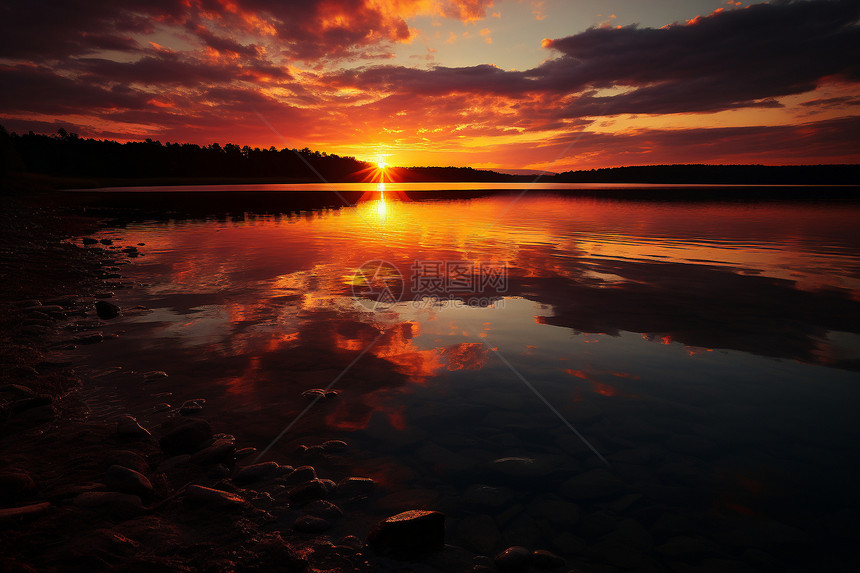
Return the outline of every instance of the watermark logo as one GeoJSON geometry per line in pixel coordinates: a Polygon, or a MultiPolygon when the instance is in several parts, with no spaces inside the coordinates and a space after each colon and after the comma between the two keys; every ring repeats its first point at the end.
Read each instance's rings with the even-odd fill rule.
{"type": "MultiPolygon", "coordinates": [[[[412,261],[409,285],[411,290],[409,298],[413,308],[466,306],[475,307],[498,307],[503,301],[502,295],[508,291],[507,265],[503,262],[428,259],[412,261]]],[[[386,310],[394,304],[403,300],[407,284],[398,268],[390,262],[382,260],[372,260],[364,263],[356,272],[353,279],[353,294],[362,305],[373,310],[386,310]]]]}
{"type": "Polygon", "coordinates": [[[367,261],[358,268],[353,276],[352,287],[353,296],[365,307],[372,310],[385,310],[400,301],[403,297],[405,289],[404,277],[395,265],[385,260],[378,259],[367,261]]]}

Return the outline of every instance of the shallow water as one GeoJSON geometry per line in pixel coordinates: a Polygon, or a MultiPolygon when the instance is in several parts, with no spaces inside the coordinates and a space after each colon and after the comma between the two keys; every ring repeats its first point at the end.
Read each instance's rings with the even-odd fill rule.
{"type": "Polygon", "coordinates": [[[86,350],[92,363],[169,372],[164,382],[114,389],[132,409],[166,400],[208,399],[203,414],[217,426],[283,463],[316,465],[321,474],[373,476],[380,486],[344,531],[363,535],[373,519],[421,506],[448,513],[448,542],[488,555],[514,544],[550,549],[581,565],[608,564],[621,570],[728,559],[762,571],[787,562],[785,552],[838,568],[856,558],[841,550],[860,521],[856,406],[860,391],[860,207],[854,205],[624,202],[532,193],[457,201],[404,201],[377,196],[354,207],[288,215],[136,223],[102,232],[120,245],[146,243],[122,273],[143,287],[119,291],[114,301],[126,308],[141,304],[151,310],[110,321],[120,338],[86,350]],[[351,444],[348,452],[321,459],[296,458],[295,449],[339,438],[351,444]],[[302,391],[330,386],[341,394],[311,406],[302,391]]]}

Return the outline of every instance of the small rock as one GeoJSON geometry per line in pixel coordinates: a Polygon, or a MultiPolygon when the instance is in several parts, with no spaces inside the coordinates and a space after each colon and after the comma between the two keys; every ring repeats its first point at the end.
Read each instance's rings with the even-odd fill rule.
{"type": "Polygon", "coordinates": [[[310,503],[304,507],[304,511],[311,515],[328,519],[335,519],[343,516],[344,514],[340,507],[332,503],[325,500],[317,500],[310,503]]]}
{"type": "Polygon", "coordinates": [[[162,450],[169,455],[194,453],[204,447],[204,443],[212,438],[213,434],[210,424],[205,420],[197,418],[183,418],[163,424],[167,433],[158,441],[162,450]]]}
{"type": "Polygon", "coordinates": [[[540,569],[554,569],[564,567],[565,563],[565,560],[552,552],[545,550],[535,550],[531,556],[531,562],[534,567],[540,569]]]}
{"type": "Polygon", "coordinates": [[[321,444],[322,449],[327,452],[340,452],[344,451],[348,449],[348,445],[346,442],[339,440],[330,440],[321,444]]]}
{"type": "Polygon", "coordinates": [[[332,494],[337,490],[337,484],[333,480],[329,479],[320,479],[320,481],[326,489],[327,493],[332,494]]]}
{"type": "Polygon", "coordinates": [[[309,457],[316,457],[320,456],[324,453],[324,449],[319,444],[314,446],[308,447],[306,451],[305,450],[305,455],[309,457]]]}
{"type": "Polygon", "coordinates": [[[138,515],[143,512],[143,505],[139,496],[130,494],[113,492],[87,492],[79,495],[74,498],[73,502],[76,506],[88,509],[92,509],[104,512],[121,517],[126,517],[138,515]]]}
{"type": "Polygon", "coordinates": [[[463,501],[468,504],[488,508],[498,508],[504,506],[513,495],[512,491],[507,488],[499,488],[481,484],[474,484],[467,489],[463,496],[463,501]]]}
{"type": "Polygon", "coordinates": [[[383,553],[406,551],[430,551],[440,549],[444,546],[445,516],[442,512],[435,511],[413,510],[395,515],[377,523],[368,536],[367,541],[369,546],[378,553],[383,553]]]}
{"type": "Polygon", "coordinates": [[[197,485],[188,485],[185,490],[185,499],[191,503],[208,505],[213,507],[238,508],[246,506],[245,500],[238,495],[224,491],[197,485]]]}
{"type": "Polygon", "coordinates": [[[165,411],[170,410],[172,406],[168,403],[159,403],[154,406],[153,405],[152,411],[153,413],[157,413],[165,411]]]}
{"type": "Polygon", "coordinates": [[[109,467],[105,475],[105,483],[111,489],[123,493],[135,494],[142,497],[146,497],[151,495],[155,492],[150,481],[142,474],[134,470],[118,465],[114,465],[109,467]]]}
{"type": "Polygon", "coordinates": [[[135,452],[127,450],[115,450],[109,455],[106,461],[106,468],[115,465],[126,467],[144,475],[150,470],[149,465],[144,457],[135,452]]]}
{"type": "Polygon", "coordinates": [[[102,239],[100,239],[99,242],[104,245],[111,245],[113,244],[113,240],[112,239],[104,238],[102,239]]]}
{"type": "Polygon", "coordinates": [[[50,502],[44,502],[26,506],[0,509],[0,529],[4,529],[15,526],[24,521],[36,518],[50,510],[51,506],[50,502]]]}
{"type": "Polygon", "coordinates": [[[257,448],[253,447],[248,447],[237,450],[236,449],[235,456],[236,459],[242,459],[251,455],[257,451],[257,448]]]}
{"type": "Polygon", "coordinates": [[[150,382],[168,377],[167,373],[163,371],[150,371],[143,374],[144,382],[150,382]]]}
{"type": "Polygon", "coordinates": [[[95,239],[90,237],[83,237],[82,242],[85,245],[89,245],[98,244],[98,240],[95,239]]]}
{"type": "Polygon", "coordinates": [[[299,485],[289,490],[287,494],[291,501],[296,504],[301,504],[324,498],[328,493],[324,485],[318,480],[314,479],[299,485]]]}
{"type": "Polygon", "coordinates": [[[117,421],[117,434],[122,437],[135,438],[144,438],[151,437],[151,433],[140,425],[134,417],[126,415],[123,415],[117,421]]]}
{"type": "Polygon", "coordinates": [[[229,439],[217,439],[214,444],[201,450],[193,455],[191,459],[192,462],[201,465],[207,465],[221,463],[232,465],[235,460],[235,445],[233,441],[229,439]]]}
{"type": "Polygon", "coordinates": [[[511,546],[500,553],[494,558],[494,562],[500,571],[504,572],[513,571],[523,571],[527,569],[531,558],[531,553],[527,548],[520,546],[511,546]]]}
{"type": "Polygon", "coordinates": [[[323,399],[325,398],[325,390],[321,389],[310,389],[301,393],[301,396],[305,398],[310,400],[323,399]]]}
{"type": "Polygon", "coordinates": [[[311,533],[319,533],[330,529],[331,525],[327,520],[311,515],[305,515],[296,519],[293,525],[293,529],[300,532],[311,533]]]}
{"type": "Polygon", "coordinates": [[[261,479],[273,473],[278,468],[278,464],[275,462],[265,462],[261,463],[255,464],[240,468],[233,477],[233,481],[238,484],[247,484],[261,479]]]}
{"type": "Polygon", "coordinates": [[[194,414],[199,412],[202,410],[206,400],[202,398],[197,398],[199,399],[194,399],[185,401],[180,407],[179,411],[180,415],[186,416],[194,414]]]}
{"type": "Polygon", "coordinates": [[[121,308],[117,305],[101,300],[100,300],[95,303],[96,314],[103,319],[109,319],[117,317],[121,312],[121,308]]]}
{"type": "Polygon", "coordinates": [[[301,466],[294,469],[286,478],[289,483],[301,483],[316,479],[317,475],[315,469],[311,466],[301,466]]]}
{"type": "Polygon", "coordinates": [[[192,456],[188,454],[181,454],[169,458],[165,460],[157,466],[156,473],[164,473],[173,470],[173,469],[189,463],[192,456]]]}

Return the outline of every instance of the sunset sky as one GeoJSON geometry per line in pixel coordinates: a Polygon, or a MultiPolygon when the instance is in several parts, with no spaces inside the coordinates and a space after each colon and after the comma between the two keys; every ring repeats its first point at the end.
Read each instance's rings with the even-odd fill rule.
{"type": "Polygon", "coordinates": [[[304,147],[398,165],[452,165],[485,168],[562,170],[660,163],[860,163],[860,4],[857,0],[775,1],[764,4],[730,0],[129,0],[46,1],[2,3],[0,15],[0,121],[9,131],[54,133],[60,126],[84,136],[122,140],[153,139],[204,144],[215,142],[264,147],[304,147]]]}

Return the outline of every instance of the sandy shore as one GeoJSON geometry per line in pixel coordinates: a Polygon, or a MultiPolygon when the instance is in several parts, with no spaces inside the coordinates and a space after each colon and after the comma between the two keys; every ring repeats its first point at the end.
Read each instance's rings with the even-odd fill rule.
{"type": "MultiPolygon", "coordinates": [[[[0,234],[0,321],[3,325],[0,346],[0,556],[3,571],[85,571],[121,569],[127,571],[372,571],[401,569],[406,563],[379,556],[393,552],[425,563],[408,565],[416,570],[472,570],[474,556],[452,547],[443,548],[444,516],[426,512],[405,516],[399,523],[379,525],[368,549],[365,539],[332,536],[326,533],[335,521],[349,518],[375,484],[353,476],[318,476],[306,457],[298,456],[293,466],[264,461],[252,465],[253,449],[237,450],[229,428],[214,428],[188,404],[170,407],[170,415],[157,427],[141,428],[133,412],[96,422],[84,397],[98,375],[109,375],[116,369],[83,375],[68,353],[83,344],[109,343],[98,329],[119,310],[110,301],[110,291],[124,287],[121,270],[125,258],[136,255],[136,246],[101,244],[80,239],[100,227],[98,219],[70,216],[54,205],[51,194],[2,198],[5,221],[0,234]]],[[[123,372],[124,376],[159,378],[162,372],[123,372]]],[[[325,447],[335,450],[349,445],[333,442],[325,447]]]]}

